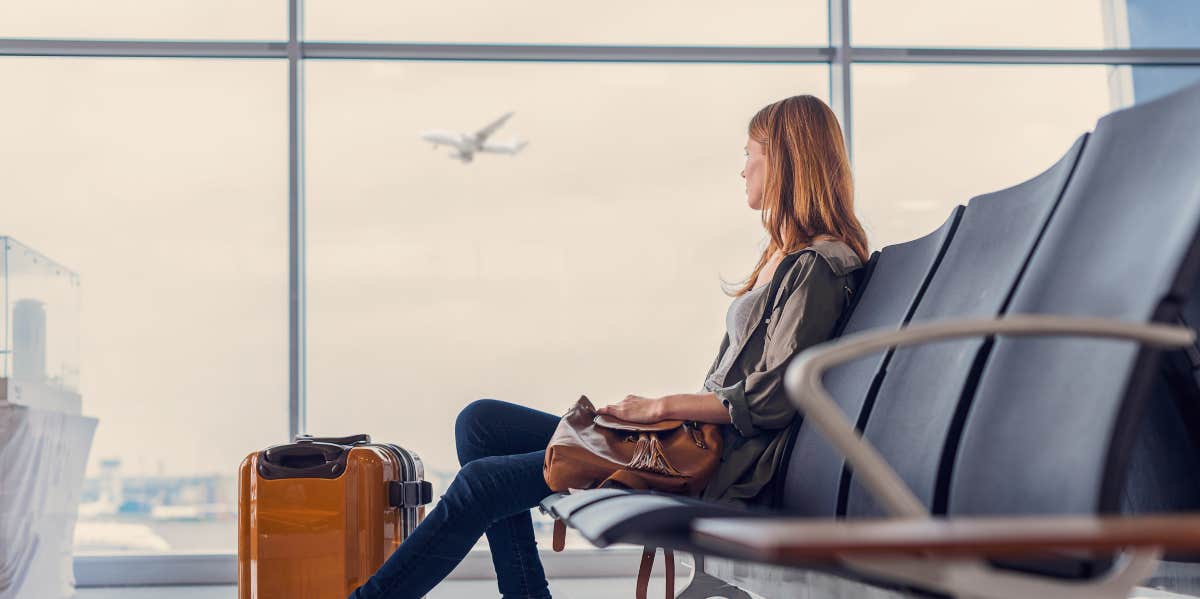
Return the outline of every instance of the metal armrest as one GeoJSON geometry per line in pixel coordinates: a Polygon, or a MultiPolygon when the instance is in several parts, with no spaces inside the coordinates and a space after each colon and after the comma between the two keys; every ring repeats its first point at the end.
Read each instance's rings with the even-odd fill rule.
{"type": "MultiPolygon", "coordinates": [[[[864,440],[829,396],[821,381],[824,371],[833,366],[880,350],[952,338],[985,335],[1068,335],[1127,339],[1166,349],[1194,344],[1196,334],[1189,328],[1157,324],[1132,324],[1108,319],[1029,315],[1018,315],[992,319],[961,319],[916,324],[896,330],[861,332],[806,349],[786,368],[784,384],[791,400],[805,416],[806,422],[817,426],[848,461],[856,476],[892,515],[907,518],[876,528],[864,523],[855,528],[844,523],[796,524],[799,528],[770,528],[774,533],[802,539],[823,530],[833,541],[855,532],[874,537],[870,546],[820,547],[816,554],[838,553],[841,563],[866,574],[903,581],[954,595],[996,599],[1020,596],[1070,599],[1125,598],[1136,584],[1152,573],[1165,545],[1173,544],[1157,534],[1137,540],[1138,526],[1149,521],[1112,521],[1121,534],[1090,534],[1086,529],[1093,524],[1085,523],[1074,539],[1056,539],[1051,543],[1068,548],[1083,545],[1131,545],[1108,573],[1089,581],[1058,581],[1021,573],[998,570],[974,555],[926,557],[873,557],[874,552],[937,552],[936,546],[900,543],[883,548],[876,542],[897,528],[931,526],[929,540],[953,546],[946,539],[960,534],[958,541],[989,545],[982,553],[998,551],[994,522],[981,528],[969,521],[947,525],[958,529],[940,530],[922,503],[868,441],[864,440]]],[[[696,542],[728,542],[747,533],[762,533],[743,521],[717,522],[699,522],[694,534],[696,542]]],[[[1079,523],[1055,527],[1054,534],[1066,534],[1079,523]]],[[[780,522],[759,522],[753,526],[780,526],[780,522]]],[[[789,544],[790,551],[801,551],[798,545],[789,544]]]]}
{"type": "Polygon", "coordinates": [[[891,515],[909,517],[929,517],[927,509],[871,444],[862,438],[831,398],[821,381],[823,373],[832,366],[885,349],[952,338],[999,334],[1028,336],[1063,335],[1130,339],[1152,346],[1167,348],[1181,347],[1194,343],[1196,335],[1190,328],[1172,325],[1129,323],[1109,319],[1038,315],[1016,315],[992,319],[957,319],[922,323],[886,331],[866,331],[845,336],[837,340],[813,346],[801,352],[786,369],[784,383],[790,399],[804,415],[806,422],[814,424],[847,459],[856,476],[891,515]]]}
{"type": "Polygon", "coordinates": [[[820,519],[779,518],[750,520],[743,518],[699,519],[693,523],[693,542],[747,559],[805,568],[834,560],[868,577],[906,582],[922,588],[974,599],[1010,599],[1014,597],[1042,597],[1060,599],[1126,599],[1137,584],[1153,573],[1164,548],[1200,548],[1200,514],[1177,514],[1134,517],[1047,516],[940,518],[895,518],[883,520],[835,521],[820,519]],[[1008,555],[1060,557],[1066,552],[1115,550],[1123,550],[1111,570],[1093,578],[1081,580],[1048,578],[994,568],[983,558],[1008,555]]]}
{"type": "Polygon", "coordinates": [[[703,545],[736,550],[755,559],[788,565],[803,565],[814,560],[831,560],[849,556],[876,557],[883,555],[955,557],[1022,555],[1061,556],[1061,551],[1110,551],[1136,547],[1190,550],[1200,549],[1200,514],[1172,514],[1147,516],[1004,516],[915,519],[899,518],[843,521],[826,519],[778,518],[751,520],[744,518],[700,518],[692,524],[693,538],[703,545]]]}

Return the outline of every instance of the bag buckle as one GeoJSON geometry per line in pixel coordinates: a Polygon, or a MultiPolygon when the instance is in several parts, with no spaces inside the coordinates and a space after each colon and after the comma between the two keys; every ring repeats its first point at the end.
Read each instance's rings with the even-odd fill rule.
{"type": "Polygon", "coordinates": [[[429,481],[422,480],[418,481],[388,481],[388,498],[390,507],[413,508],[430,503],[432,499],[432,485],[429,481]]]}

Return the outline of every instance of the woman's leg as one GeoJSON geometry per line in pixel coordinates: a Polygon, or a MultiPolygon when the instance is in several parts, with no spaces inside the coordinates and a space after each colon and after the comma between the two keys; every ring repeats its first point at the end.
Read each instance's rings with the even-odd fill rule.
{"type": "MultiPolygon", "coordinates": [[[[404,541],[375,574],[352,594],[350,599],[401,599],[422,597],[443,580],[465,556],[484,532],[516,514],[525,513],[551,492],[541,476],[545,450],[505,456],[483,457],[470,462],[462,468],[434,508],[412,534],[404,541]]],[[[506,576],[501,584],[504,599],[550,598],[544,574],[535,577],[522,570],[519,576],[506,576]]],[[[536,563],[539,575],[541,571],[535,548],[525,548],[508,537],[509,550],[515,553],[515,563],[536,563]],[[524,551],[533,551],[532,559],[525,556],[524,551]]]]}
{"type": "Polygon", "coordinates": [[[524,453],[545,449],[560,419],[558,416],[516,404],[492,399],[479,399],[469,404],[459,413],[455,425],[455,440],[460,465],[464,465],[476,459],[483,457],[524,453]]]}
{"type": "MultiPolygon", "coordinates": [[[[540,451],[545,449],[560,419],[556,416],[515,404],[489,399],[482,399],[471,403],[459,413],[455,427],[455,437],[460,464],[465,465],[485,457],[540,451]]],[[[495,522],[486,531],[500,594],[505,597],[524,597],[522,589],[546,589],[545,575],[537,550],[530,511],[526,509],[495,522]]],[[[551,494],[547,487],[544,494],[551,494]]]]}

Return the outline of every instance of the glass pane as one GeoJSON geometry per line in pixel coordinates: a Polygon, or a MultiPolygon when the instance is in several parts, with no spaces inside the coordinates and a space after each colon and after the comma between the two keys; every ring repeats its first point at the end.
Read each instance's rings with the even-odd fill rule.
{"type": "Polygon", "coordinates": [[[1181,89],[1200,80],[1200,67],[1186,67],[1139,65],[1115,67],[1110,75],[1110,84],[1113,96],[1121,105],[1146,102],[1181,89]]]}
{"type": "Polygon", "coordinates": [[[240,2],[232,0],[156,0],[149,2],[138,0],[20,0],[0,3],[0,37],[101,39],[106,38],[228,40],[279,40],[287,38],[287,2],[283,0],[240,2]]]}
{"type": "Polygon", "coordinates": [[[570,44],[823,45],[827,43],[827,3],[823,0],[773,1],[748,10],[746,6],[713,0],[638,2],[634,0],[582,3],[527,0],[500,2],[485,0],[450,0],[418,3],[383,0],[308,0],[305,11],[306,34],[309,39],[359,41],[570,44]]]}
{"type": "Polygon", "coordinates": [[[512,63],[317,62],[308,65],[308,264],[309,430],[317,435],[365,432],[415,449],[425,459],[438,496],[458,469],[452,432],[457,413],[473,399],[494,397],[561,415],[583,393],[597,402],[611,403],[631,393],[650,395],[698,391],[720,343],[728,301],[719,284],[748,276],[765,239],[757,213],[746,207],[741,172],[748,120],[763,105],[793,94],[826,95],[828,71],[825,66],[512,63]],[[481,154],[464,164],[419,137],[427,129],[474,132],[509,110],[516,113],[493,137],[499,144],[530,140],[518,155],[481,154]]]}
{"type": "Polygon", "coordinates": [[[80,552],[236,551],[236,470],[245,454],[287,437],[286,65],[278,61],[220,61],[0,58],[0,76],[9,91],[0,98],[0,127],[9,143],[0,145],[0,193],[5,233],[79,274],[80,298],[79,370],[83,414],[98,418],[76,534],[80,552]]]}
{"type": "Polygon", "coordinates": [[[1192,0],[1107,0],[1113,9],[1109,21],[1113,28],[1113,45],[1120,47],[1145,48],[1160,47],[1200,47],[1200,4],[1192,0]]]}
{"type": "Polygon", "coordinates": [[[852,0],[852,34],[855,45],[873,46],[1107,48],[1200,47],[1200,4],[1189,0],[1058,0],[1051,2],[1036,0],[1010,0],[1003,2],[957,2],[950,0],[925,0],[902,2],[883,0],[852,0]]]}
{"type": "Polygon", "coordinates": [[[857,207],[874,247],[909,240],[928,233],[943,222],[954,205],[966,203],[973,196],[1006,188],[1036,175],[1056,162],[1078,136],[1094,128],[1096,119],[1122,104],[1109,89],[1110,66],[918,66],[860,65],[854,68],[854,139],[857,207]]]}

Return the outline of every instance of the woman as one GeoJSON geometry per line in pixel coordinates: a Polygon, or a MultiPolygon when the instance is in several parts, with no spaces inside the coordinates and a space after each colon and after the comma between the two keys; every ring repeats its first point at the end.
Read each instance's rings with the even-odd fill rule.
{"type": "MultiPolygon", "coordinates": [[[[861,266],[867,256],[866,236],[853,211],[852,180],[839,123],[827,105],[811,95],[787,97],[758,111],[749,124],[744,177],[749,208],[759,211],[770,241],[748,279],[738,289],[726,317],[726,333],[701,391],[653,398],[631,395],[598,411],[631,421],[652,422],[664,419],[683,419],[722,424],[726,442],[721,465],[702,496],[719,501],[746,501],[758,496],[779,466],[786,435],[782,434],[796,413],[782,389],[783,372],[791,355],[828,338],[845,306],[847,275],[861,266]],[[777,290],[772,299],[766,295],[774,282],[777,290]]],[[[485,398],[472,403],[459,414],[454,430],[461,470],[424,522],[350,599],[391,599],[423,596],[454,569],[483,533],[487,536],[501,594],[505,598],[550,598],[534,538],[530,510],[551,492],[541,475],[545,449],[559,421],[559,416],[485,398]]]]}

